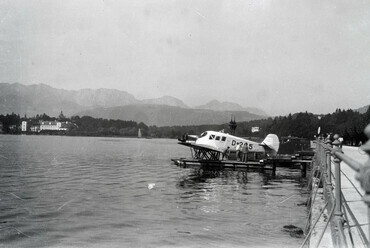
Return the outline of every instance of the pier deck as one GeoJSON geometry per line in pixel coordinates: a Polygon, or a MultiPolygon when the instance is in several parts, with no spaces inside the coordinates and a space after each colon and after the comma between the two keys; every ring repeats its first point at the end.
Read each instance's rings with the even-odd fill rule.
{"type": "Polygon", "coordinates": [[[306,168],[308,168],[307,164],[309,164],[313,161],[310,159],[305,159],[295,158],[290,156],[288,157],[280,157],[264,159],[259,161],[253,161],[243,162],[235,160],[201,160],[197,159],[177,158],[171,159],[172,162],[177,165],[185,168],[191,166],[205,166],[209,168],[221,168],[242,169],[248,169],[259,170],[264,171],[264,170],[276,172],[276,167],[283,167],[300,168],[302,172],[302,176],[306,176],[306,168]]]}
{"type": "Polygon", "coordinates": [[[266,164],[259,162],[251,161],[247,162],[243,162],[234,160],[206,160],[190,159],[181,158],[177,159],[171,159],[176,165],[184,167],[193,166],[205,166],[209,167],[226,168],[231,168],[236,169],[238,168],[247,169],[251,168],[254,169],[270,170],[274,169],[270,166],[266,166],[266,164]]]}

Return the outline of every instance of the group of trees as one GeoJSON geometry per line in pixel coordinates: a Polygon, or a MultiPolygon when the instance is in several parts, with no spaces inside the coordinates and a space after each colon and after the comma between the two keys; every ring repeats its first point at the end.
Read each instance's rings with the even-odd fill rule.
{"type": "Polygon", "coordinates": [[[0,116],[0,134],[1,132],[8,133],[16,133],[20,132],[20,130],[21,118],[19,114],[11,113],[13,114],[1,115],[0,116]]]}
{"type": "MultiPolygon", "coordinates": [[[[69,131],[69,135],[78,136],[82,135],[83,136],[125,136],[123,137],[137,136],[139,127],[142,130],[146,130],[149,128],[143,123],[137,123],[133,121],[114,120],[108,119],[110,120],[99,118],[95,118],[88,116],[78,117],[80,116],[74,116],[69,120],[77,125],[69,131]]],[[[147,135],[147,133],[144,134],[147,135]]]]}
{"type": "MultiPolygon", "coordinates": [[[[133,121],[114,120],[110,120],[85,116],[82,117],[76,116],[69,118],[65,117],[62,112],[58,117],[52,117],[45,114],[37,115],[33,117],[27,118],[27,116],[22,117],[18,114],[13,113],[5,115],[0,115],[0,132],[13,134],[17,134],[21,133],[21,125],[22,121],[27,121],[28,126],[39,125],[41,121],[57,121],[74,123],[66,134],[73,136],[122,136],[126,137],[133,136],[137,136],[139,127],[143,130],[146,136],[148,128],[144,123],[137,123],[133,121]]],[[[51,134],[53,132],[47,132],[47,134],[51,134]]],[[[55,132],[56,135],[61,133],[55,132]]]]}
{"type": "MultiPolygon", "coordinates": [[[[367,138],[363,131],[368,124],[370,124],[370,106],[364,114],[351,110],[345,110],[337,109],[333,114],[319,115],[315,115],[311,113],[304,112],[271,118],[237,123],[236,136],[249,137],[264,138],[267,134],[272,133],[276,134],[280,137],[290,136],[310,139],[314,139],[315,136],[324,136],[338,134],[343,137],[345,143],[349,145],[357,145],[360,141],[365,142],[367,138]],[[252,133],[252,127],[259,127],[260,132],[252,133]]],[[[186,132],[189,134],[199,134],[204,131],[209,130],[225,130],[225,132],[229,132],[227,123],[222,125],[185,126],[175,127],[166,127],[156,128],[156,132],[171,138],[179,137],[186,132]]]]}
{"type": "Polygon", "coordinates": [[[282,135],[280,136],[285,136],[289,135],[311,139],[315,136],[319,135],[325,137],[328,135],[338,134],[343,137],[345,143],[351,145],[357,145],[360,141],[363,142],[367,140],[367,138],[363,132],[365,128],[370,122],[370,106],[364,114],[351,110],[345,110],[337,109],[334,113],[330,114],[317,116],[309,113],[298,113],[298,114],[275,118],[271,124],[268,131],[282,135]]]}
{"type": "MultiPolygon", "coordinates": [[[[318,135],[338,134],[342,136],[346,144],[355,145],[368,139],[363,132],[365,128],[370,122],[370,106],[364,114],[351,110],[345,110],[337,109],[333,114],[320,115],[304,112],[271,118],[238,123],[235,135],[245,137],[250,137],[263,138],[269,133],[276,133],[279,137],[290,136],[312,139],[318,135]],[[252,127],[259,127],[260,131],[256,133],[251,132],[252,127]]],[[[68,121],[76,124],[68,131],[67,135],[80,136],[114,136],[133,137],[137,136],[140,127],[143,137],[162,138],[177,138],[181,136],[185,133],[192,134],[199,134],[207,130],[224,130],[229,133],[228,123],[217,125],[181,126],[164,127],[148,126],[143,123],[137,123],[133,121],[114,120],[110,120],[85,116],[74,116],[70,118],[65,117],[62,112],[57,118],[44,114],[29,118],[20,116],[14,113],[0,116],[3,132],[8,133],[19,133],[21,122],[26,119],[29,124],[34,124],[40,121],[68,121]]]]}

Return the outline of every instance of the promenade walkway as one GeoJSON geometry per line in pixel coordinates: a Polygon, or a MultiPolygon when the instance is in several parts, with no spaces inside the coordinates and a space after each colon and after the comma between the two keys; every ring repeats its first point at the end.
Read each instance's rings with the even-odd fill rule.
{"type": "MultiPolygon", "coordinates": [[[[364,241],[361,237],[361,230],[358,230],[355,222],[357,220],[364,235],[369,239],[368,209],[362,197],[363,197],[365,193],[356,177],[357,172],[352,169],[343,161],[341,163],[341,188],[343,196],[343,205],[348,204],[349,208],[343,207],[342,210],[344,219],[349,221],[344,221],[343,228],[348,247],[366,247],[364,241]],[[353,213],[356,220],[351,216],[353,213]]],[[[330,200],[327,204],[325,197],[324,188],[319,187],[319,183],[314,183],[312,193],[313,198],[312,203],[310,224],[313,229],[308,243],[308,247],[322,247],[326,248],[334,247],[338,247],[333,239],[336,227],[328,223],[331,213],[330,200]]],[[[370,157],[358,147],[353,147],[343,146],[342,150],[345,155],[350,157],[363,165],[370,157]]],[[[335,189],[335,166],[333,162],[333,157],[331,157],[331,167],[333,188],[335,189]]]]}
{"type": "MultiPolygon", "coordinates": [[[[356,178],[356,172],[352,169],[344,162],[341,162],[341,169],[342,172],[341,177],[341,187],[344,198],[346,200],[349,207],[360,224],[362,229],[368,240],[369,240],[368,233],[369,233],[368,228],[369,228],[368,221],[368,211],[367,207],[362,198],[365,193],[363,189],[361,188],[360,183],[356,178]]],[[[344,146],[343,149],[344,154],[363,164],[369,159],[367,154],[357,147],[348,147],[344,146]]],[[[355,247],[364,247],[362,242],[359,238],[355,229],[356,228],[351,228],[354,241],[355,241],[355,247]]],[[[332,171],[334,171],[333,164],[332,165],[332,171]]],[[[348,235],[348,232],[345,233],[348,235]]],[[[346,227],[346,223],[344,226],[346,227]]]]}

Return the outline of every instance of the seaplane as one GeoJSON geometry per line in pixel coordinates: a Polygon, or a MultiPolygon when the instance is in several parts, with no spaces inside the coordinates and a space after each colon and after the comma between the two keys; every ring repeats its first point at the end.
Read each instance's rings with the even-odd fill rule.
{"type": "Polygon", "coordinates": [[[276,155],[278,151],[280,145],[278,136],[274,134],[268,134],[265,138],[261,143],[256,142],[239,137],[226,133],[222,130],[220,131],[207,131],[203,132],[200,136],[184,134],[181,138],[178,139],[178,144],[190,147],[191,148],[192,158],[200,160],[220,160],[224,157],[225,153],[235,153],[238,145],[243,145],[247,143],[248,153],[254,153],[254,160],[263,157],[271,157],[276,155]]]}

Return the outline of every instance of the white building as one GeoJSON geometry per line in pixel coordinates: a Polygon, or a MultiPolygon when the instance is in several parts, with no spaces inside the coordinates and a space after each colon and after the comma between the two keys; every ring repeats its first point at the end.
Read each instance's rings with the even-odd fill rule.
{"type": "Polygon", "coordinates": [[[258,127],[252,127],[251,130],[252,133],[259,132],[260,130],[260,128],[258,127]]]}
{"type": "Polygon", "coordinates": [[[22,132],[26,132],[27,130],[27,121],[22,121],[21,130],[22,132]]]}
{"type": "Polygon", "coordinates": [[[60,125],[61,127],[61,122],[51,121],[42,121],[40,124],[40,131],[45,130],[59,130],[60,125]]]}
{"type": "Polygon", "coordinates": [[[41,121],[40,126],[40,131],[44,130],[53,131],[65,131],[69,129],[65,125],[69,123],[68,122],[64,123],[56,121],[41,121]]]}

